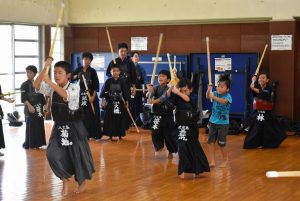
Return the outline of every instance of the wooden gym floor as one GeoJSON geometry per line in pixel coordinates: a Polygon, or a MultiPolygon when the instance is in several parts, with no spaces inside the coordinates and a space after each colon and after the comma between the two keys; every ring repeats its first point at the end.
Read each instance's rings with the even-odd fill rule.
{"type": "MultiPolygon", "coordinates": [[[[7,148],[1,151],[6,155],[0,158],[0,200],[6,201],[29,200],[76,200],[135,201],[149,200],[153,201],[200,200],[218,201],[227,200],[249,201],[300,200],[300,178],[277,178],[269,179],[264,176],[267,170],[300,170],[300,138],[290,135],[278,149],[264,149],[246,150],[242,149],[244,134],[228,136],[228,146],[230,164],[228,168],[213,168],[210,173],[205,173],[201,178],[181,180],[177,176],[177,170],[178,156],[176,155],[173,160],[168,160],[166,150],[155,156],[151,141],[150,130],[142,130],[141,134],[136,134],[134,128],[130,130],[123,142],[90,141],[91,148],[96,168],[96,172],[92,180],[87,182],[87,192],[75,195],[72,191],[76,188],[76,184],[72,178],[71,182],[71,193],[67,196],[61,196],[62,182],[52,173],[45,156],[45,150],[26,150],[22,148],[25,132],[25,125],[18,128],[10,127],[4,124],[4,134],[7,148]]],[[[208,148],[206,142],[207,136],[201,131],[200,141],[207,154],[208,148]]],[[[51,123],[46,123],[47,140],[51,130],[51,123]]],[[[222,154],[217,149],[217,166],[222,154]]]]}

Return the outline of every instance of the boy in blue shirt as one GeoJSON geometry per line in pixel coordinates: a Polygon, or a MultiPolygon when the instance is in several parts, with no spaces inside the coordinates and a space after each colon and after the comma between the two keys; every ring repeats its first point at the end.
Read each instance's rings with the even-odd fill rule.
{"type": "Polygon", "coordinates": [[[206,94],[207,99],[211,99],[213,101],[212,114],[209,120],[209,132],[208,139],[209,149],[209,153],[211,161],[210,163],[210,167],[215,167],[215,153],[214,144],[217,140],[219,146],[222,153],[223,159],[224,160],[220,167],[226,167],[228,162],[228,154],[226,148],[225,150],[226,144],[226,137],[228,133],[229,121],[229,116],[230,106],[232,102],[232,98],[229,92],[231,81],[228,75],[220,75],[220,79],[219,79],[216,91],[212,92],[213,86],[209,85],[206,94]]]}

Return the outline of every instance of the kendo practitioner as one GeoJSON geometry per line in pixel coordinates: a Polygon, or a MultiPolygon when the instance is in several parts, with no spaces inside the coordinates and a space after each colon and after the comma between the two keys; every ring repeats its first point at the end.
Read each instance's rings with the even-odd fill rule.
{"type": "Polygon", "coordinates": [[[135,51],[133,52],[131,52],[131,58],[135,66],[136,74],[136,89],[139,89],[139,91],[137,91],[133,94],[135,94],[133,101],[135,106],[136,107],[132,108],[134,110],[132,114],[133,115],[133,119],[135,119],[138,126],[140,126],[143,124],[141,120],[140,115],[143,111],[143,99],[145,96],[145,94],[141,90],[144,88],[146,79],[146,72],[144,68],[138,63],[139,61],[139,53],[135,51]]]}
{"type": "Polygon", "coordinates": [[[109,137],[111,141],[113,137],[119,137],[119,141],[122,141],[122,137],[124,137],[127,126],[127,112],[125,107],[128,107],[128,102],[130,95],[128,90],[124,79],[120,78],[120,67],[116,64],[111,67],[111,72],[112,78],[107,79],[102,90],[100,94],[100,98],[102,98],[102,108],[105,109],[104,123],[103,128],[103,133],[109,137]]]}
{"type": "Polygon", "coordinates": [[[92,175],[95,171],[93,160],[87,138],[88,132],[83,123],[82,118],[83,114],[82,109],[80,106],[80,90],[79,82],[70,84],[69,79],[71,76],[71,66],[68,62],[62,61],[57,62],[54,66],[54,78],[56,83],[53,83],[49,77],[46,69],[51,66],[52,58],[48,58],[45,63],[45,67],[34,82],[34,86],[39,92],[51,97],[51,110],[54,123],[48,145],[46,155],[50,166],[55,175],[63,181],[62,195],[68,194],[69,188],[69,180],[73,175],[78,184],[78,187],[75,192],[78,193],[85,191],[86,179],[91,179],[92,175]]]}
{"type": "Polygon", "coordinates": [[[167,84],[170,82],[170,72],[166,70],[161,70],[158,74],[158,81],[159,85],[152,87],[148,84],[148,93],[150,93],[150,96],[148,100],[148,104],[153,104],[152,108],[153,112],[153,116],[151,128],[152,132],[152,140],[156,153],[160,151],[164,148],[165,143],[167,148],[168,152],[168,158],[171,159],[173,158],[173,153],[177,153],[177,147],[176,136],[173,135],[171,131],[172,131],[175,125],[173,118],[173,112],[174,106],[168,101],[167,92],[169,88],[167,84]]]}
{"type": "Polygon", "coordinates": [[[24,103],[24,110],[26,125],[26,130],[25,141],[23,144],[23,148],[27,149],[32,148],[40,148],[46,144],[45,134],[44,121],[44,107],[46,103],[45,98],[42,93],[36,93],[36,92],[33,86],[34,78],[37,73],[37,69],[34,65],[30,65],[26,67],[27,81],[23,82],[21,86],[21,91],[24,91],[21,95],[21,102],[24,103]]]}
{"type": "Polygon", "coordinates": [[[174,130],[177,137],[179,162],[178,163],[178,174],[180,178],[184,178],[187,176],[184,174],[191,174],[195,177],[199,176],[202,172],[209,172],[210,170],[209,164],[206,156],[202,148],[198,139],[199,138],[199,134],[197,122],[199,119],[199,112],[196,111],[190,96],[192,92],[192,84],[190,80],[186,78],[182,78],[178,83],[177,86],[172,85],[167,91],[167,95],[170,96],[170,100],[174,104],[176,108],[175,117],[175,128],[174,130]]]}
{"type": "MultiPolygon", "coordinates": [[[[118,58],[115,59],[117,66],[119,66],[120,70],[120,78],[125,80],[126,86],[128,93],[132,95],[133,96],[135,96],[135,91],[137,75],[136,74],[135,66],[130,57],[131,56],[127,57],[128,49],[128,45],[125,43],[119,43],[118,46],[118,58]]],[[[111,69],[114,65],[114,61],[111,61],[107,69],[106,74],[108,78],[112,77],[111,73],[111,69]]],[[[129,102],[129,108],[132,114],[133,112],[134,114],[135,108],[134,101],[130,99],[129,102]]],[[[132,123],[128,115],[129,114],[126,114],[127,120],[127,126],[126,131],[132,123]]]]}
{"type": "Polygon", "coordinates": [[[250,88],[254,96],[253,105],[254,113],[248,118],[248,129],[246,137],[244,143],[244,149],[257,148],[275,148],[279,146],[286,137],[286,127],[280,123],[276,115],[272,112],[273,106],[273,102],[272,98],[274,92],[272,88],[269,84],[269,78],[266,72],[261,72],[258,78],[258,84],[257,81],[257,77],[255,76],[252,77],[252,82],[250,88]]]}
{"type": "MultiPolygon", "coordinates": [[[[3,111],[1,105],[0,106],[0,149],[5,148],[5,143],[3,131],[2,120],[4,117],[3,111]]],[[[14,100],[10,98],[6,98],[3,96],[2,95],[1,84],[0,86],[0,100],[7,101],[5,102],[13,103],[14,101],[14,100]]],[[[0,152],[0,157],[3,156],[4,156],[4,154],[0,152]]]]}
{"type": "Polygon", "coordinates": [[[90,66],[93,59],[93,55],[89,52],[84,52],[82,55],[82,60],[83,66],[76,69],[72,74],[72,80],[80,80],[80,87],[81,91],[80,94],[81,98],[80,105],[83,109],[84,115],[83,121],[89,133],[88,138],[91,139],[101,139],[102,136],[101,129],[99,99],[96,92],[99,92],[99,81],[96,70],[90,66]],[[85,78],[88,90],[83,82],[85,78]],[[89,93],[90,97],[86,94],[89,93]]]}

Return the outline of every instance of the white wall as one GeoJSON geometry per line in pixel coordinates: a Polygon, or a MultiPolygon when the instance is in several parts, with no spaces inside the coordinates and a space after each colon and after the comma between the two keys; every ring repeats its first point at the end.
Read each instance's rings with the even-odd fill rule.
{"type": "MultiPolygon", "coordinates": [[[[55,25],[60,8],[62,0],[0,0],[0,22],[19,23],[42,24],[50,24],[55,25]]],[[[67,20],[67,9],[65,9],[66,13],[62,21],[66,24],[67,20]]],[[[66,3],[67,6],[67,0],[66,3]]]]}
{"type": "MultiPolygon", "coordinates": [[[[77,24],[148,24],[187,23],[203,23],[239,21],[261,21],[265,21],[270,19],[277,20],[291,20],[295,16],[300,18],[300,0],[66,0],[66,14],[64,18],[64,23],[77,24]]],[[[34,23],[37,24],[55,24],[60,5],[63,0],[0,0],[0,22],[34,23]]]]}
{"type": "Polygon", "coordinates": [[[206,23],[224,21],[244,21],[273,19],[274,20],[289,20],[293,19],[293,16],[300,16],[300,0],[83,0],[69,0],[69,18],[68,22],[72,24],[83,24],[88,23],[93,24],[112,24],[151,23],[155,22],[166,23],[178,22],[191,23],[206,23]]]}

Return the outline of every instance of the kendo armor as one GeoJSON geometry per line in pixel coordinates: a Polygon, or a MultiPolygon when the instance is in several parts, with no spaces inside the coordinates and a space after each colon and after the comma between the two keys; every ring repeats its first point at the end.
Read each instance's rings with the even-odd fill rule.
{"type": "Polygon", "coordinates": [[[127,65],[125,64],[120,64],[119,69],[120,67],[120,78],[123,78],[127,79],[128,77],[128,72],[127,65]]]}
{"type": "Polygon", "coordinates": [[[110,86],[110,88],[108,92],[107,91],[109,98],[109,100],[112,101],[119,101],[123,100],[122,96],[122,92],[121,87],[119,83],[115,84],[116,83],[112,83],[110,86]]]}

